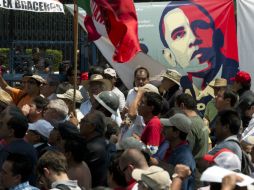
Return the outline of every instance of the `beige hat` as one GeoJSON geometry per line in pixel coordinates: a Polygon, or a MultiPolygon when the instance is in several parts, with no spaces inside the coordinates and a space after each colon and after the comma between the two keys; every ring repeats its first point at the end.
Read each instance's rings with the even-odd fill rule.
{"type": "Polygon", "coordinates": [[[223,78],[217,78],[209,84],[211,87],[226,87],[227,85],[227,80],[223,78]]]}
{"type": "MultiPolygon", "coordinates": [[[[73,100],[74,90],[75,89],[70,89],[65,92],[66,93],[60,94],[56,94],[57,97],[61,99],[68,99],[72,101],[73,100]]],[[[76,102],[81,103],[83,99],[83,97],[80,91],[78,90],[76,90],[76,96],[75,98],[76,102]]]]}
{"type": "Polygon", "coordinates": [[[41,76],[37,75],[34,75],[30,76],[26,76],[23,78],[31,78],[42,84],[46,84],[46,80],[44,80],[41,76]]]}
{"type": "Polygon", "coordinates": [[[107,89],[105,90],[111,90],[112,86],[111,82],[107,79],[104,79],[102,75],[98,74],[93,74],[92,76],[91,74],[90,80],[88,80],[82,81],[82,83],[86,88],[90,88],[88,87],[92,84],[90,83],[96,82],[100,82],[105,85],[107,89]]]}
{"type": "Polygon", "coordinates": [[[8,105],[14,102],[13,101],[13,100],[11,96],[5,91],[1,89],[0,90],[0,101],[8,105]]]}
{"type": "Polygon", "coordinates": [[[163,169],[157,166],[151,166],[146,170],[138,169],[134,169],[132,173],[132,177],[137,181],[142,181],[146,184],[152,189],[160,190],[161,189],[169,189],[170,186],[172,182],[170,179],[169,173],[163,169]]]}
{"type": "Polygon", "coordinates": [[[168,119],[169,118],[164,118],[160,119],[161,122],[164,127],[169,127],[173,126],[177,128],[179,130],[183,132],[188,134],[190,131],[191,129],[192,121],[188,118],[189,117],[181,113],[178,113],[174,115],[168,119]]]}
{"type": "Polygon", "coordinates": [[[171,69],[167,69],[165,73],[160,76],[163,77],[170,79],[168,80],[171,80],[177,84],[180,85],[180,80],[182,76],[178,71],[171,69]]]}
{"type": "Polygon", "coordinates": [[[149,83],[141,87],[135,87],[134,89],[137,91],[139,89],[143,90],[145,92],[154,92],[158,94],[159,94],[159,91],[157,87],[149,83]]]}

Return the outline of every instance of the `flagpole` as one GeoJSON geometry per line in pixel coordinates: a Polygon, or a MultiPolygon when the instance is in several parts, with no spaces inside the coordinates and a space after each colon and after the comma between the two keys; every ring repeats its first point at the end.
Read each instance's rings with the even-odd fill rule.
{"type": "Polygon", "coordinates": [[[76,101],[75,96],[76,98],[77,81],[77,58],[78,42],[78,9],[77,0],[73,0],[74,4],[74,17],[73,24],[74,40],[74,44],[73,42],[74,46],[74,88],[73,103],[73,107],[75,118],[76,116],[76,111],[75,113],[76,105],[76,101]]]}

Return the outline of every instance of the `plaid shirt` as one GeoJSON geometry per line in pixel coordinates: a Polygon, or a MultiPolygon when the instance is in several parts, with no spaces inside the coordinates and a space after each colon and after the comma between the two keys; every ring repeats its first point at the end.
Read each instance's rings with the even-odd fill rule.
{"type": "Polygon", "coordinates": [[[9,189],[11,190],[39,190],[39,189],[35,187],[30,185],[29,182],[26,182],[22,183],[12,188],[9,189]]]}

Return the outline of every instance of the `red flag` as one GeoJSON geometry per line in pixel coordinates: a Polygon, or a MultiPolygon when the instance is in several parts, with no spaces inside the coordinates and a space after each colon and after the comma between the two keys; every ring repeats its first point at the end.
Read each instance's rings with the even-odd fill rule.
{"type": "MultiPolygon", "coordinates": [[[[139,43],[138,36],[138,27],[136,11],[132,0],[93,0],[97,7],[99,8],[101,16],[104,22],[108,36],[115,48],[113,59],[114,61],[122,63],[129,61],[141,50],[139,43]]],[[[95,17],[97,13],[93,13],[93,17],[95,17]]]]}

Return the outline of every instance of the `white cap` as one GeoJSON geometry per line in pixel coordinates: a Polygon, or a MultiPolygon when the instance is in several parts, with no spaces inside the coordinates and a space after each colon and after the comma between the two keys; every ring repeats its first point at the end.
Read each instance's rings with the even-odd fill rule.
{"type": "Polygon", "coordinates": [[[118,76],[116,75],[116,71],[115,70],[111,68],[108,68],[104,70],[104,74],[107,74],[113,77],[114,77],[118,76]]]}
{"type": "Polygon", "coordinates": [[[54,128],[48,121],[41,119],[43,120],[39,120],[33,123],[29,123],[29,125],[28,130],[35,131],[37,132],[44,137],[49,138],[50,133],[53,129],[54,128]]]}

